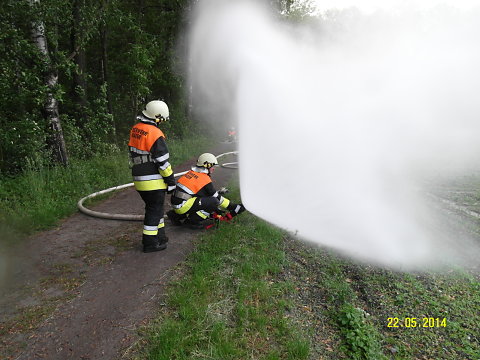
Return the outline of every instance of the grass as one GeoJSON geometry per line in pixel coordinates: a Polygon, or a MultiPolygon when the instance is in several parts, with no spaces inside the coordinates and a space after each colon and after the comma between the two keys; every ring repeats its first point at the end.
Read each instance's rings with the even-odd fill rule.
{"type": "Polygon", "coordinates": [[[313,247],[288,237],[284,233],[250,214],[246,213],[234,219],[234,223],[221,225],[219,229],[205,234],[198,242],[196,249],[188,259],[176,281],[172,283],[166,300],[156,321],[143,331],[142,351],[136,358],[157,360],[166,359],[341,359],[377,360],[386,359],[480,359],[480,285],[477,275],[458,268],[443,272],[403,273],[355,263],[328,250],[313,247]],[[392,327],[393,321],[389,318],[398,318],[398,327],[392,327]]]}
{"type": "Polygon", "coordinates": [[[376,293],[382,294],[381,306],[371,307],[376,312],[375,321],[384,338],[384,343],[395,349],[395,359],[421,358],[452,359],[480,359],[480,332],[478,324],[480,320],[480,313],[472,309],[480,309],[480,283],[475,279],[461,271],[454,271],[448,274],[429,273],[423,274],[400,274],[391,272],[365,271],[360,286],[367,299],[376,293]],[[446,327],[436,324],[430,328],[427,318],[446,319],[446,327]],[[389,327],[386,322],[388,317],[398,318],[400,327],[396,328],[389,327]],[[415,318],[419,326],[412,328],[407,327],[406,318],[415,318]]]}
{"type": "Polygon", "coordinates": [[[161,311],[160,317],[144,331],[146,350],[138,356],[150,359],[299,359],[307,359],[309,354],[309,343],[303,333],[288,318],[286,311],[290,305],[285,296],[293,287],[289,282],[276,280],[286,264],[283,243],[284,233],[246,212],[228,224],[221,223],[218,230],[212,230],[201,237],[194,252],[190,255],[185,266],[183,277],[171,284],[167,303],[161,311]]]}
{"type": "MultiPolygon", "coordinates": [[[[91,193],[118,185],[131,182],[131,176],[128,164],[128,156],[126,152],[117,152],[108,157],[97,157],[84,161],[78,161],[73,159],[68,167],[55,167],[28,171],[14,178],[0,178],[0,232],[3,243],[17,242],[19,236],[27,234],[54,226],[59,220],[77,211],[76,205],[79,199],[91,193]]],[[[196,154],[208,148],[208,141],[205,137],[198,137],[181,140],[173,139],[168,142],[173,167],[187,160],[196,154]]]]}
{"type": "Polygon", "coordinates": [[[480,318],[480,284],[478,279],[462,270],[452,270],[447,273],[421,273],[415,274],[401,273],[353,263],[324,249],[314,249],[296,242],[291,262],[296,265],[295,274],[296,281],[302,281],[302,277],[313,277],[311,283],[303,285],[303,292],[311,294],[302,298],[298,301],[305,306],[316,307],[317,312],[326,314],[330,327],[334,329],[332,338],[337,340],[337,346],[343,351],[343,355],[331,356],[327,358],[371,359],[480,359],[480,331],[478,325],[480,318]],[[398,327],[388,327],[394,322],[388,318],[398,318],[398,327]],[[441,319],[446,319],[445,326],[441,325],[441,319]],[[428,323],[429,318],[440,320],[428,323]]]}
{"type": "Polygon", "coordinates": [[[294,300],[296,308],[306,308],[310,310],[307,315],[298,312],[294,315],[311,328],[312,359],[322,358],[335,359],[385,359],[380,343],[380,334],[373,324],[371,316],[358,304],[358,296],[351,285],[354,281],[345,272],[345,267],[348,262],[327,252],[306,245],[291,239],[287,241],[289,269],[291,280],[297,285],[299,294],[294,300]],[[318,329],[317,323],[322,324],[322,328],[318,329]]]}

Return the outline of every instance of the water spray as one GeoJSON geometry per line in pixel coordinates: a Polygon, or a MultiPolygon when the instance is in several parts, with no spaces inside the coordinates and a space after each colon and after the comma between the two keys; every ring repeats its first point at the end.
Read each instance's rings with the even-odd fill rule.
{"type": "Polygon", "coordinates": [[[420,12],[406,8],[396,13],[382,12],[365,15],[353,12],[337,12],[334,18],[324,17],[307,28],[283,23],[266,8],[251,1],[206,1],[199,3],[191,28],[192,83],[197,111],[211,122],[234,123],[239,130],[240,180],[242,199],[249,211],[307,240],[370,263],[405,269],[437,265],[458,255],[468,261],[477,258],[480,251],[470,235],[445,229],[445,213],[432,206],[428,186],[437,174],[460,174],[478,170],[480,103],[475,95],[480,93],[480,49],[477,44],[480,31],[480,11],[463,12],[441,7],[420,12]]]}

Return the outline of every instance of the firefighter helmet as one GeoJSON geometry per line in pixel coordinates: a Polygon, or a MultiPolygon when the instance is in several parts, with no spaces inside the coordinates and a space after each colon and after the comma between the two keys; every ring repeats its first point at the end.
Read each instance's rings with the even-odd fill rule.
{"type": "Polygon", "coordinates": [[[158,100],[155,100],[148,102],[145,108],[142,112],[146,117],[157,121],[167,121],[169,118],[169,110],[167,105],[165,102],[158,100]]]}
{"type": "Polygon", "coordinates": [[[199,166],[204,167],[208,169],[218,164],[217,158],[212,154],[210,153],[204,153],[200,155],[197,161],[197,166],[199,166]]]}

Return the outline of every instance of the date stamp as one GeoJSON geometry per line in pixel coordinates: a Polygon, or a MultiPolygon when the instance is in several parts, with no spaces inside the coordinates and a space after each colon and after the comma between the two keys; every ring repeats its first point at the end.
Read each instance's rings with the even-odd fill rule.
{"type": "Polygon", "coordinates": [[[413,317],[397,318],[399,317],[388,317],[387,320],[387,327],[394,328],[434,328],[447,327],[447,319],[445,318],[423,317],[419,318],[413,317]]]}

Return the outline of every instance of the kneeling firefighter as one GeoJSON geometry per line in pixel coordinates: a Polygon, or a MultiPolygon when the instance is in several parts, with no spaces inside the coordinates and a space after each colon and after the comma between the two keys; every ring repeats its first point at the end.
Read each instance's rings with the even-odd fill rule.
{"type": "Polygon", "coordinates": [[[211,215],[219,209],[227,211],[228,218],[234,217],[245,210],[244,204],[234,204],[217,192],[214,187],[211,179],[211,175],[214,170],[214,166],[218,164],[217,158],[212,154],[208,153],[200,155],[195,166],[187,173],[178,179],[176,189],[172,195],[171,202],[173,209],[166,213],[174,225],[182,225],[182,220],[185,224],[189,224],[191,228],[200,229],[204,227],[204,220],[208,219],[211,215]]]}
{"type": "Polygon", "coordinates": [[[132,175],[135,188],[145,203],[145,214],[142,241],[144,253],[164,250],[167,246],[168,239],[165,234],[164,223],[164,208],[165,192],[172,193],[176,186],[173,171],[169,161],[169,154],[163,132],[157,127],[160,123],[169,120],[169,109],[165,102],[156,99],[147,104],[144,111],[136,119],[140,121],[131,128],[129,146],[132,168],[132,175]]]}

